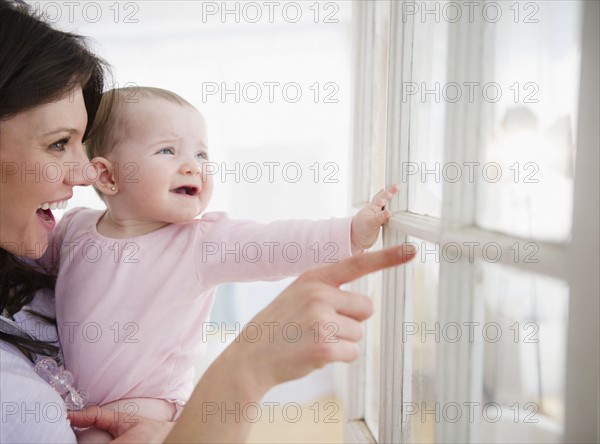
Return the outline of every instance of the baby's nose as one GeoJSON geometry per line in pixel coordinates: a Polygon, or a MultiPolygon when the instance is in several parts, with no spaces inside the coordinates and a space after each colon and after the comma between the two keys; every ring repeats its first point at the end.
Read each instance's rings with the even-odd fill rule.
{"type": "Polygon", "coordinates": [[[197,162],[193,161],[187,161],[181,166],[181,171],[183,174],[190,175],[200,174],[200,166],[197,162]]]}

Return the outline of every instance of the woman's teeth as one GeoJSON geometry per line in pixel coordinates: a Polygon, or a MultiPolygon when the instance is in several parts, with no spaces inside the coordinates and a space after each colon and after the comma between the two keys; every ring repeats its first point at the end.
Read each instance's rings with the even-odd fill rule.
{"type": "Polygon", "coordinates": [[[41,204],[39,208],[43,210],[48,210],[49,208],[52,212],[53,211],[57,209],[65,209],[67,206],[67,200],[57,202],[49,203],[45,203],[41,204]]]}

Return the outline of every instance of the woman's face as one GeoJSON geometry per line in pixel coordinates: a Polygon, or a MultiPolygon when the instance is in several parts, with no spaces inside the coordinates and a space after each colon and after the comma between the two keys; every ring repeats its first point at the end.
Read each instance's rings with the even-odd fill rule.
{"type": "Polygon", "coordinates": [[[77,87],[56,101],[42,105],[0,122],[0,247],[17,255],[38,259],[45,251],[48,243],[47,235],[55,225],[52,209],[64,208],[68,199],[72,197],[72,190],[74,185],[89,185],[95,177],[83,148],[82,139],[87,123],[87,116],[81,88],[77,87]]]}

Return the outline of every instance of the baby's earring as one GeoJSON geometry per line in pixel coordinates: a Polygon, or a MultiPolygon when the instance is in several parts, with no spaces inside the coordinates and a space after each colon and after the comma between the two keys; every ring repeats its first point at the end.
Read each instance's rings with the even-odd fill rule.
{"type": "Polygon", "coordinates": [[[111,191],[116,191],[116,187],[114,186],[112,186],[111,189],[111,191]]]}

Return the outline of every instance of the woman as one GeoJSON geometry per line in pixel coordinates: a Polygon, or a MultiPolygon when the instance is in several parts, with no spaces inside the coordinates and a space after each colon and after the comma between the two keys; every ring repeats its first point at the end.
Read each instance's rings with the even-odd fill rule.
{"type": "MultiPolygon", "coordinates": [[[[64,415],[64,404],[60,395],[33,371],[33,361],[40,356],[59,356],[57,348],[47,341],[56,340],[56,331],[46,328],[46,323],[53,315],[53,298],[43,289],[52,288],[53,280],[35,269],[31,264],[47,250],[47,237],[55,222],[50,209],[64,204],[72,195],[73,186],[89,185],[93,178],[82,144],[94,119],[103,85],[105,64],[89,51],[80,37],[58,31],[30,15],[25,5],[17,1],[0,0],[0,160],[1,164],[0,201],[0,379],[2,412],[0,442],[75,442],[75,437],[64,415]]],[[[120,442],[182,442],[242,442],[246,437],[251,425],[230,415],[214,414],[214,408],[230,411],[241,404],[258,402],[273,385],[303,376],[329,362],[354,360],[358,354],[357,342],[361,336],[360,323],[372,313],[368,297],[339,291],[338,286],[371,271],[405,262],[413,257],[402,249],[396,248],[373,254],[367,254],[304,274],[252,320],[256,324],[274,326],[272,333],[253,343],[242,340],[232,343],[207,371],[176,424],[136,419],[93,408],[71,415],[72,424],[84,427],[94,425],[121,437],[120,442]],[[280,328],[292,322],[307,330],[317,322],[322,326],[334,321],[339,327],[336,342],[314,342],[312,333],[296,343],[286,342],[280,328]]]]}

